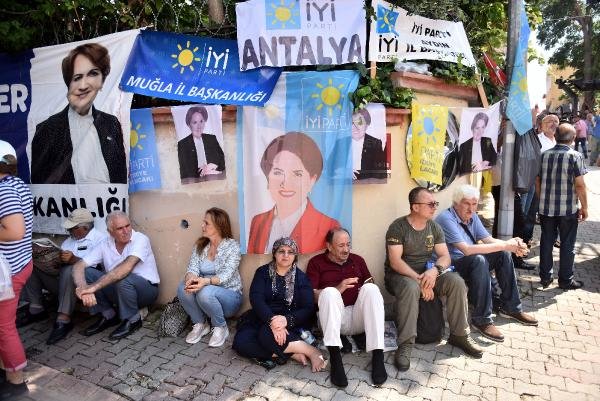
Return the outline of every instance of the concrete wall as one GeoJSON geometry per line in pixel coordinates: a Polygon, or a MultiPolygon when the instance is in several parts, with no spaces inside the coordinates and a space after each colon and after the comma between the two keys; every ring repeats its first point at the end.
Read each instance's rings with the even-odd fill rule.
{"type": "MultiPolygon", "coordinates": [[[[216,205],[228,211],[233,223],[234,236],[239,239],[237,178],[235,112],[231,107],[223,113],[224,149],[226,158],[227,180],[185,185],[180,185],[175,130],[168,109],[154,111],[157,144],[161,168],[162,190],[135,193],[130,196],[130,213],[135,229],[146,233],[150,238],[159,268],[161,279],[159,303],[169,302],[175,295],[177,286],[185,272],[194,242],[201,233],[201,224],[205,210],[216,205]],[[188,221],[188,227],[184,229],[183,220],[188,221]]],[[[378,285],[383,289],[383,266],[385,255],[384,237],[388,226],[395,218],[408,213],[407,194],[416,184],[410,179],[405,156],[405,142],[410,116],[406,113],[400,115],[398,110],[388,110],[388,130],[392,138],[392,175],[387,184],[355,185],[353,189],[353,250],[365,258],[378,285]]],[[[244,255],[240,267],[244,288],[245,299],[243,310],[248,307],[247,292],[256,268],[270,260],[270,255],[244,255]]],[[[426,104],[438,104],[457,107],[466,107],[468,102],[455,98],[418,94],[417,100],[426,104]]],[[[452,188],[459,183],[467,182],[465,178],[459,178],[447,189],[435,195],[441,205],[440,209],[450,205],[452,188]]],[[[304,269],[311,255],[301,255],[299,265],[304,269]]]]}

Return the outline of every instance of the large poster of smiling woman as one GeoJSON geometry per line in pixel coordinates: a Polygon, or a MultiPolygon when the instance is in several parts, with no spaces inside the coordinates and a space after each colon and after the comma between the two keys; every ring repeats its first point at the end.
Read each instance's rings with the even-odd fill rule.
{"type": "Polygon", "coordinates": [[[330,229],[341,225],[351,231],[352,203],[352,169],[350,144],[352,105],[347,95],[357,87],[358,75],[353,71],[283,73],[270,99],[264,108],[246,107],[238,110],[238,146],[240,225],[242,250],[248,253],[270,253],[273,243],[280,237],[289,236],[295,239],[299,246],[300,253],[312,253],[325,248],[325,234],[330,229]]]}
{"type": "Polygon", "coordinates": [[[129,152],[130,110],[132,95],[121,91],[118,84],[138,30],[133,30],[95,38],[91,40],[33,49],[27,52],[9,69],[6,58],[0,58],[0,81],[9,83],[17,96],[14,110],[7,114],[0,113],[0,125],[10,130],[5,138],[17,148],[20,163],[19,174],[26,182],[30,182],[34,198],[34,232],[65,233],[60,222],[75,208],[88,208],[97,219],[98,226],[103,226],[103,217],[113,209],[127,210],[128,187],[127,156],[129,152]],[[19,71],[17,76],[11,71],[19,71]]]}
{"type": "Polygon", "coordinates": [[[459,174],[465,174],[482,171],[489,169],[496,164],[497,158],[497,140],[500,127],[500,102],[486,109],[484,108],[466,108],[462,110],[459,139],[459,174]]]}

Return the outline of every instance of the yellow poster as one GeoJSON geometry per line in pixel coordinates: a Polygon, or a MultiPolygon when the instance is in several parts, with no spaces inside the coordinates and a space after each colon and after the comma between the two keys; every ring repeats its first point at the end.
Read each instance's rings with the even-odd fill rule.
{"type": "Polygon", "coordinates": [[[418,180],[428,181],[435,184],[442,185],[442,169],[444,158],[444,149],[446,132],[448,120],[448,108],[443,106],[429,105],[423,105],[413,101],[412,108],[412,149],[411,178],[418,180]]]}

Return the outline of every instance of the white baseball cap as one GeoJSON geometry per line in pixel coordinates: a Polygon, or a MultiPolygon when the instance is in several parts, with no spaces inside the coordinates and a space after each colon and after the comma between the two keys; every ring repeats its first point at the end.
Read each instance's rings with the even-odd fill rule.
{"type": "Polygon", "coordinates": [[[73,228],[82,223],[90,223],[94,221],[94,218],[89,210],[83,208],[79,208],[72,211],[70,215],[66,218],[62,225],[65,229],[69,230],[69,229],[73,228]]]}

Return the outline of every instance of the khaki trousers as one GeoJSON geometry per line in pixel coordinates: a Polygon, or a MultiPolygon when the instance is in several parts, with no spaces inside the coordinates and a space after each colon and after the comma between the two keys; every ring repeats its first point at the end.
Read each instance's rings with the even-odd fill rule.
{"type": "Polygon", "coordinates": [[[342,346],[340,335],[352,335],[364,332],[366,337],[366,352],[376,349],[384,349],[384,307],[383,298],[376,284],[368,283],[362,286],[355,304],[351,306],[344,306],[341,294],[335,287],[328,287],[322,290],[318,298],[319,320],[323,333],[324,346],[342,346]]]}

